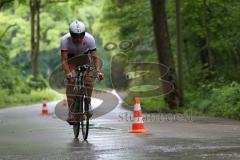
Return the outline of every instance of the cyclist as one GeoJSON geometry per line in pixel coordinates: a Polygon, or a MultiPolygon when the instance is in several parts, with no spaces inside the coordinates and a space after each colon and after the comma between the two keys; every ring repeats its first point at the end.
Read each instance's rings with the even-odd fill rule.
{"type": "MultiPolygon", "coordinates": [[[[101,71],[101,67],[99,57],[96,48],[95,40],[93,36],[89,33],[85,31],[85,25],[81,21],[75,20],[70,24],[69,29],[69,33],[68,33],[61,37],[61,60],[65,73],[66,77],[68,80],[66,91],[67,98],[69,110],[69,114],[67,121],[70,125],[74,124],[75,120],[75,116],[70,113],[70,111],[73,112],[74,93],[73,89],[74,83],[74,77],[76,76],[75,69],[78,65],[88,64],[92,63],[96,71],[96,76],[98,80],[103,80],[103,74],[101,71]]],[[[84,99],[85,109],[88,113],[89,118],[92,116],[91,101],[91,96],[93,88],[93,79],[90,75],[90,70],[85,77],[84,81],[87,93],[87,95],[84,99]]],[[[79,95],[81,94],[83,93],[79,93],[79,95]]]]}

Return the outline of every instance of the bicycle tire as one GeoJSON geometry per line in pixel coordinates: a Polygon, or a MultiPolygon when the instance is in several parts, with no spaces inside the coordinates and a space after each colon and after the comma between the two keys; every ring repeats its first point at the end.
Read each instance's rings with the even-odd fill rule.
{"type": "MultiPolygon", "coordinates": [[[[84,113],[86,113],[85,108],[85,106],[84,97],[87,96],[85,92],[84,91],[84,95],[80,97],[79,96],[75,96],[74,99],[74,112],[77,113],[79,112],[79,108],[81,113],[83,113],[80,118],[80,122],[78,118],[77,123],[73,125],[73,129],[75,138],[78,138],[80,129],[81,126],[82,135],[84,140],[87,140],[89,131],[89,116],[84,113]]],[[[80,86],[84,85],[83,83],[84,79],[83,77],[85,74],[82,77],[82,73],[81,75],[81,84],[80,86]]],[[[79,79],[77,79],[77,85],[79,86],[79,79]]],[[[78,68],[78,71],[82,70],[81,69],[78,68]]],[[[83,71],[86,71],[86,69],[85,67],[83,71]]],[[[78,78],[80,76],[79,72],[78,74],[78,78]]]]}
{"type": "Polygon", "coordinates": [[[73,125],[73,129],[75,138],[78,138],[80,129],[80,123],[78,121],[78,123],[73,125]]]}
{"type": "MultiPolygon", "coordinates": [[[[75,139],[76,138],[78,138],[80,130],[80,122],[77,122],[77,123],[73,125],[73,130],[75,139]]],[[[79,104],[78,106],[79,101],[79,97],[75,97],[74,100],[74,111],[76,112],[80,111],[78,109],[79,104]]]]}
{"type": "Polygon", "coordinates": [[[87,140],[89,131],[89,120],[88,116],[84,115],[85,117],[85,121],[84,119],[81,123],[80,121],[81,126],[82,134],[84,140],[87,140]]]}
{"type": "MultiPolygon", "coordinates": [[[[85,114],[81,115],[83,116],[83,119],[84,120],[80,121],[81,128],[83,139],[83,140],[87,140],[89,131],[89,117],[85,114]]],[[[82,97],[80,103],[81,103],[82,111],[84,110],[84,112],[86,112],[85,107],[84,97],[82,97]]]]}

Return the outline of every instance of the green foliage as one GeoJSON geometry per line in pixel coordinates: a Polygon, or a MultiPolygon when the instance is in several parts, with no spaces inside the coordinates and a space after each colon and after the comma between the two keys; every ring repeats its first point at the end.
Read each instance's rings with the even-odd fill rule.
{"type": "Polygon", "coordinates": [[[18,73],[21,73],[18,69],[14,68],[12,64],[10,63],[10,59],[7,53],[7,52],[6,48],[2,47],[0,49],[0,76],[1,74],[0,83],[0,89],[3,90],[4,90],[5,94],[10,95],[10,94],[19,93],[28,93],[30,92],[29,88],[23,80],[23,77],[18,73]]]}
{"type": "MultiPolygon", "coordinates": [[[[7,103],[12,104],[10,101],[17,104],[17,99],[21,104],[21,94],[23,94],[23,98],[29,94],[29,99],[25,101],[31,102],[30,101],[33,89],[39,91],[47,88],[48,84],[47,79],[49,75],[54,69],[60,65],[60,56],[59,52],[60,42],[60,37],[64,34],[68,32],[68,26],[71,21],[76,19],[83,20],[88,31],[92,33],[93,31],[92,27],[96,17],[99,15],[99,9],[95,6],[91,6],[92,0],[85,0],[82,2],[73,1],[59,2],[52,2],[45,0],[41,0],[40,29],[40,51],[38,59],[38,71],[40,76],[35,80],[31,75],[31,64],[30,41],[31,36],[30,25],[30,19],[29,0],[11,0],[7,3],[5,3],[0,12],[0,54],[0,72],[1,76],[0,81],[0,89],[3,94],[16,97],[17,98],[8,99],[8,102],[0,101],[0,104],[5,104],[7,103]]],[[[103,50],[100,45],[101,40],[96,40],[99,51],[103,50]]],[[[105,78],[105,84],[100,86],[105,86],[110,84],[109,78],[105,78]]],[[[110,58],[109,56],[100,53],[104,59],[110,58]]],[[[104,66],[104,70],[109,71],[109,67],[104,66]]],[[[99,2],[94,2],[96,6],[99,2]]],[[[109,75],[109,73],[105,73],[105,75],[109,75]]],[[[32,102],[37,102],[34,99],[32,102]]],[[[93,35],[97,38],[99,36],[93,35]]]]}
{"type": "Polygon", "coordinates": [[[143,109],[143,111],[150,112],[167,113],[172,112],[167,106],[164,102],[163,97],[158,97],[154,98],[142,99],[141,105],[143,109]]]}
{"type": "Polygon", "coordinates": [[[193,113],[204,114],[206,114],[216,116],[220,116],[229,118],[240,119],[240,95],[239,97],[240,89],[240,84],[234,81],[228,84],[227,84],[220,82],[206,85],[202,85],[197,91],[197,92],[192,93],[189,91],[186,92],[186,104],[185,109],[188,110],[192,110],[193,113]]]}
{"type": "Polygon", "coordinates": [[[134,61],[141,59],[148,60],[157,55],[153,54],[154,49],[152,44],[154,39],[153,36],[152,19],[150,1],[143,0],[135,1],[129,1],[107,0],[103,0],[102,3],[102,13],[98,23],[95,26],[97,31],[101,33],[100,35],[103,40],[104,45],[108,42],[114,42],[119,45],[123,40],[130,40],[133,44],[133,49],[126,51],[119,49],[116,51],[127,52],[130,59],[134,61]]]}
{"type": "Polygon", "coordinates": [[[47,101],[49,101],[61,99],[65,97],[63,95],[56,92],[52,90],[46,89],[48,90],[35,91],[31,91],[31,92],[26,94],[18,93],[10,95],[7,95],[4,90],[0,90],[0,108],[4,108],[9,107],[20,105],[24,105],[36,103],[40,103],[42,102],[42,98],[45,97],[47,98],[47,101]]]}
{"type": "Polygon", "coordinates": [[[31,76],[27,79],[27,83],[30,88],[36,90],[42,90],[47,88],[48,87],[48,83],[47,83],[46,79],[44,79],[41,75],[36,78],[38,79],[36,79],[32,76],[31,76]]]}
{"type": "MultiPolygon", "coordinates": [[[[163,97],[156,97],[152,98],[142,98],[141,101],[141,107],[144,112],[155,113],[159,113],[159,112],[163,113],[167,113],[172,112],[166,105],[163,99],[163,97]]],[[[125,98],[124,101],[123,105],[128,108],[132,110],[131,106],[135,105],[134,104],[134,98],[136,97],[134,97],[129,96],[125,98]]]]}
{"type": "Polygon", "coordinates": [[[186,54],[185,56],[187,63],[185,70],[190,70],[187,68],[192,68],[197,66],[201,63],[200,58],[200,52],[205,49],[206,49],[210,52],[213,65],[213,68],[217,74],[217,76],[223,76],[231,80],[239,81],[240,77],[235,75],[239,75],[239,50],[236,49],[240,46],[239,40],[240,36],[238,29],[240,25],[240,23],[238,20],[240,18],[239,13],[240,6],[238,0],[207,0],[205,5],[203,1],[183,1],[182,8],[182,28],[184,45],[186,54]],[[202,43],[207,39],[209,41],[206,43],[202,43]],[[231,69],[236,74],[232,74],[231,69]]]}
{"type": "Polygon", "coordinates": [[[130,92],[138,92],[151,91],[156,89],[159,87],[156,85],[143,85],[141,86],[136,86],[129,89],[130,92]]]}
{"type": "MultiPolygon", "coordinates": [[[[210,114],[233,118],[238,118],[240,113],[238,108],[239,104],[235,104],[239,96],[235,91],[240,86],[231,87],[231,82],[235,81],[239,82],[240,78],[239,73],[240,70],[239,41],[240,36],[238,31],[240,26],[239,19],[240,2],[237,0],[207,0],[205,5],[203,0],[190,1],[184,0],[181,5],[182,31],[183,48],[182,48],[184,57],[183,62],[184,84],[186,102],[184,108],[177,111],[182,112],[189,107],[197,114],[210,114]],[[203,50],[207,50],[211,55],[212,69],[202,63],[200,55],[203,50]],[[233,101],[225,97],[232,97],[233,101]],[[224,94],[219,93],[224,92],[224,94]]],[[[101,19],[96,23],[95,27],[97,31],[101,32],[101,37],[103,40],[104,44],[110,41],[116,42],[118,44],[123,40],[132,40],[135,46],[127,53],[131,61],[139,61],[140,59],[156,61],[155,50],[153,43],[153,38],[151,9],[149,1],[140,0],[136,1],[104,0],[102,3],[102,10],[101,19]]],[[[173,54],[176,62],[176,26],[175,1],[166,1],[166,6],[168,21],[168,26],[173,54]]],[[[147,111],[156,111],[156,108],[165,107],[162,100],[153,98],[148,100],[143,100],[143,105],[147,111]]],[[[126,103],[130,103],[134,99],[130,95],[135,88],[131,88],[129,93],[129,97],[126,98],[126,103]]],[[[120,48],[115,53],[120,51],[123,52],[120,48]]],[[[148,80],[144,83],[148,84],[148,80]]]]}

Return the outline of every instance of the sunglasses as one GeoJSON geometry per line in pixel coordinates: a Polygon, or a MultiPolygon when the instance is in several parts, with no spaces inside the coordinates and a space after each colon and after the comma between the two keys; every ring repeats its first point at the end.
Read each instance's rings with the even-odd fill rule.
{"type": "Polygon", "coordinates": [[[85,36],[85,32],[79,34],[77,33],[70,33],[72,38],[76,39],[81,38],[83,38],[85,36]]]}

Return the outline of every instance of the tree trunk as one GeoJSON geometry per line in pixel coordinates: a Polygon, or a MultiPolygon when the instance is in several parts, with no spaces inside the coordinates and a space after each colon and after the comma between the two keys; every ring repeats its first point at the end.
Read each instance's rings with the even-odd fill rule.
{"type": "Polygon", "coordinates": [[[38,72],[38,68],[37,64],[39,48],[40,32],[40,0],[30,0],[29,5],[30,3],[30,9],[31,19],[30,24],[31,22],[31,56],[32,74],[34,79],[38,78],[37,77],[38,72]]]}
{"type": "Polygon", "coordinates": [[[240,61],[240,55],[239,57],[238,52],[236,48],[234,48],[230,51],[232,54],[232,56],[231,56],[233,60],[234,66],[235,67],[237,67],[239,65],[240,61]]]}
{"type": "Polygon", "coordinates": [[[171,87],[174,87],[172,91],[169,94],[165,95],[165,100],[169,107],[172,108],[177,108],[181,104],[179,95],[175,68],[173,61],[173,58],[170,45],[170,41],[168,31],[167,23],[167,19],[165,11],[165,0],[151,0],[152,11],[153,17],[154,34],[155,36],[156,46],[158,58],[159,63],[163,64],[170,68],[168,73],[164,73],[164,68],[160,67],[160,72],[163,77],[161,78],[164,80],[169,82],[173,85],[172,86],[167,83],[162,83],[163,91],[165,93],[167,93],[171,87]]]}
{"type": "MultiPolygon", "coordinates": [[[[208,16],[207,11],[208,13],[207,9],[207,5],[206,0],[203,0],[203,12],[202,21],[202,25],[204,29],[204,32],[205,34],[203,38],[200,38],[200,45],[201,49],[200,53],[202,65],[203,65],[203,69],[208,69],[210,71],[212,69],[213,65],[212,59],[213,59],[210,47],[209,46],[209,34],[208,23],[206,19],[208,16]]],[[[207,77],[210,76],[209,74],[207,77]]]]}
{"type": "Polygon", "coordinates": [[[181,44],[182,37],[181,36],[181,27],[180,6],[181,0],[176,0],[176,26],[177,42],[177,52],[178,68],[178,82],[179,90],[180,102],[181,102],[180,104],[182,107],[183,103],[184,96],[183,87],[183,83],[182,62],[181,44]]]}
{"type": "Polygon", "coordinates": [[[36,67],[35,70],[36,75],[37,77],[38,71],[38,57],[39,53],[40,41],[40,1],[42,0],[36,0],[36,53],[34,61],[35,60],[34,62],[36,66],[34,67],[36,67]]]}
{"type": "Polygon", "coordinates": [[[199,47],[201,48],[200,53],[201,62],[203,66],[203,69],[209,69],[210,71],[211,66],[212,66],[210,57],[210,53],[208,48],[208,44],[206,43],[208,43],[206,37],[204,38],[200,38],[199,41],[199,47]]]}
{"type": "Polygon", "coordinates": [[[190,61],[191,58],[190,57],[189,49],[188,42],[185,38],[185,40],[183,40],[184,52],[185,54],[184,55],[186,62],[186,68],[189,80],[190,80],[190,84],[193,84],[191,74],[192,76],[190,61]]]}
{"type": "Polygon", "coordinates": [[[36,78],[36,73],[35,69],[34,58],[36,53],[35,52],[35,7],[36,9],[35,5],[35,1],[34,0],[30,0],[29,5],[30,5],[30,9],[31,21],[30,19],[31,27],[31,57],[32,73],[33,77],[36,78]]]}

